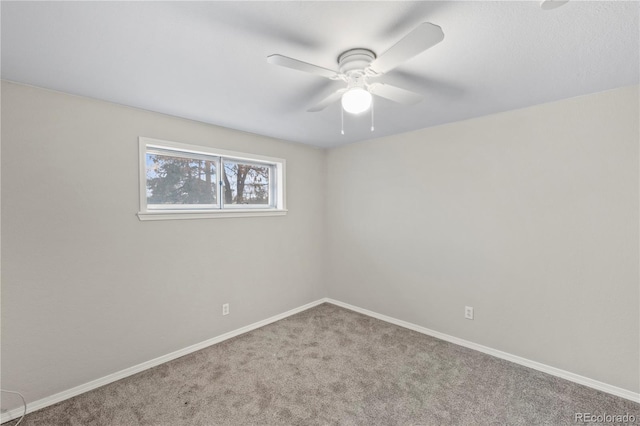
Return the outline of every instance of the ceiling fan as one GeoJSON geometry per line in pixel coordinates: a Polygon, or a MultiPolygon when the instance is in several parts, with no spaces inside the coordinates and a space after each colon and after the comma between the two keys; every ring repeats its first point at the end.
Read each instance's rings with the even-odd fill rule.
{"type": "Polygon", "coordinates": [[[379,77],[389,72],[407,60],[432,47],[444,39],[444,33],[439,26],[426,22],[421,24],[378,57],[373,50],[365,48],[357,48],[348,50],[339,55],[337,60],[340,71],[335,71],[278,54],[271,55],[266,58],[268,63],[285,67],[313,74],[333,80],[343,80],[347,86],[337,90],[312,107],[307,111],[312,112],[321,111],[340,98],[343,110],[353,114],[357,114],[368,110],[372,103],[372,94],[402,104],[411,105],[422,101],[422,95],[396,86],[377,82],[371,80],[379,77]]]}

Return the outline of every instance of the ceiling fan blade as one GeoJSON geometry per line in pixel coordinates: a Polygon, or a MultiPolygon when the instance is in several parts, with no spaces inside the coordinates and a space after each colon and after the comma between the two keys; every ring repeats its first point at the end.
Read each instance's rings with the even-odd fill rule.
{"type": "Polygon", "coordinates": [[[319,102],[314,106],[307,111],[310,112],[316,112],[320,111],[324,109],[334,102],[338,100],[347,90],[347,88],[343,88],[336,91],[332,93],[319,102]]]}
{"type": "Polygon", "coordinates": [[[281,55],[275,54],[267,57],[267,62],[271,64],[277,65],[317,75],[330,79],[334,79],[338,77],[338,74],[334,71],[314,65],[281,55]]]}
{"type": "Polygon", "coordinates": [[[415,29],[399,41],[370,64],[369,68],[379,74],[383,74],[388,72],[407,60],[426,50],[440,42],[444,39],[444,34],[441,27],[427,22],[421,24],[415,29]]]}
{"type": "Polygon", "coordinates": [[[396,86],[380,83],[374,83],[369,86],[369,89],[372,94],[382,97],[401,104],[410,105],[420,102],[423,98],[423,96],[414,92],[403,89],[396,86]]]}

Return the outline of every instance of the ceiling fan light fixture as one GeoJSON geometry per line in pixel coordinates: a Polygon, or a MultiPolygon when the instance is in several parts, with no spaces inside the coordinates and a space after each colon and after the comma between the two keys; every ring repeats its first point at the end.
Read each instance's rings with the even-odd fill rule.
{"type": "Polygon", "coordinates": [[[343,109],[347,112],[353,114],[359,114],[366,111],[371,107],[372,101],[372,96],[370,92],[360,87],[356,87],[349,90],[342,95],[341,102],[343,109]]]}

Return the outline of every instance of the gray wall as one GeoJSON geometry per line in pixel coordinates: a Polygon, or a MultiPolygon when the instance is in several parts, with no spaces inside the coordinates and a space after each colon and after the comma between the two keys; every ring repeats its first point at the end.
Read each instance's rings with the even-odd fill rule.
{"type": "Polygon", "coordinates": [[[638,87],[636,86],[332,149],[328,155],[328,295],[332,298],[633,391],[639,392],[639,352],[638,148],[639,132],[638,87]],[[464,320],[464,305],[475,307],[475,321],[464,320]]]}
{"type": "MultiPolygon", "coordinates": [[[[36,400],[314,301],[325,295],[322,280],[324,201],[325,152],[317,149],[79,97],[3,82],[2,90],[2,388],[23,390],[29,401],[36,400]],[[281,217],[157,221],[138,221],[138,135],[287,159],[287,187],[288,215],[281,217]],[[231,315],[221,317],[221,303],[230,302],[231,315]]],[[[20,404],[7,396],[13,407],[20,404]]]]}

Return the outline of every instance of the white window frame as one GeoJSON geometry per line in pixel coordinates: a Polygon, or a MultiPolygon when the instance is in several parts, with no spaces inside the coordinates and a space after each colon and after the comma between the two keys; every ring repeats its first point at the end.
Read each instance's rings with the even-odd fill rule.
{"type": "Polygon", "coordinates": [[[161,220],[241,217],[270,216],[279,216],[286,215],[287,211],[285,204],[285,171],[286,161],[280,158],[270,157],[181,143],[145,137],[139,137],[139,175],[140,209],[137,215],[140,220],[161,220]],[[146,156],[149,151],[189,158],[196,158],[203,156],[218,158],[216,169],[217,185],[217,205],[178,205],[156,206],[150,209],[147,203],[147,189],[146,156]],[[222,164],[224,159],[270,167],[270,206],[251,205],[223,204],[223,189],[221,180],[222,164]]]}

